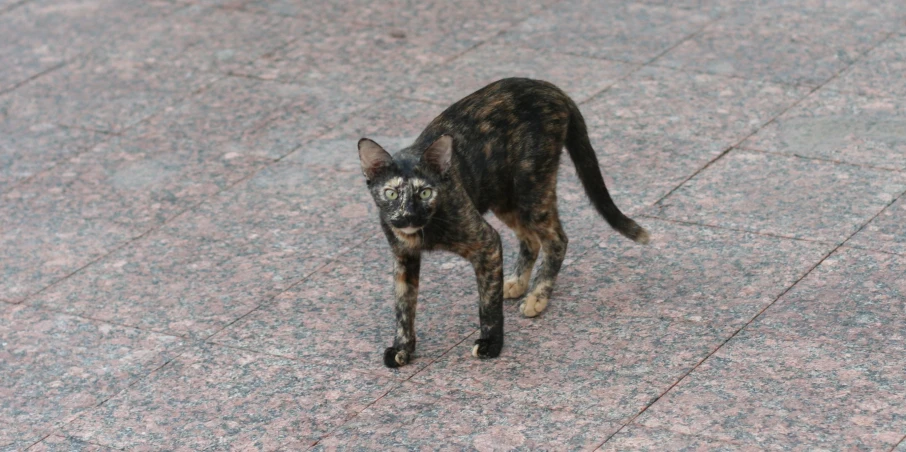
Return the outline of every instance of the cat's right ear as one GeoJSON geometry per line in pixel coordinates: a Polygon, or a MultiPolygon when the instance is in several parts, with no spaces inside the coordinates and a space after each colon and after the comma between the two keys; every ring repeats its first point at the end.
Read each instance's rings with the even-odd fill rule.
{"type": "Polygon", "coordinates": [[[382,147],[375,142],[367,138],[361,138],[358,143],[358,149],[362,170],[367,180],[371,181],[383,170],[392,165],[393,161],[391,155],[385,151],[382,147]]]}

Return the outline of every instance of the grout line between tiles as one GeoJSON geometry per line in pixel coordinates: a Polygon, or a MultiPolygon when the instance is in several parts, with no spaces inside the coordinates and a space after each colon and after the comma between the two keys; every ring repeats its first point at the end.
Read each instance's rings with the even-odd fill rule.
{"type": "MultiPolygon", "coordinates": [[[[71,424],[87,414],[99,408],[112,399],[137,385],[142,381],[159,371],[183,355],[191,346],[191,344],[184,344],[178,348],[173,357],[142,375],[136,377],[121,389],[112,393],[95,404],[79,413],[71,419],[65,422],[55,425],[50,434],[49,434],[36,443],[31,445],[28,449],[43,441],[64,426],[71,424]]],[[[122,450],[122,449],[101,444],[95,443],[90,443],[100,445],[107,448],[122,450]]],[[[80,441],[84,441],[80,438],[72,437],[80,441]]],[[[66,437],[71,437],[67,434],[66,437]]]]}
{"type": "Polygon", "coordinates": [[[904,435],[899,442],[892,447],[889,452],[895,452],[899,445],[904,444],[902,445],[906,445],[906,435],[904,435]]]}
{"type": "Polygon", "coordinates": [[[652,400],[636,414],[634,415],[615,432],[609,436],[600,444],[594,449],[597,451],[613,437],[633,422],[674,388],[731,340],[735,338],[738,334],[756,320],[801,281],[810,274],[838,249],[840,244],[821,258],[816,264],[811,267],[799,278],[783,291],[770,303],[762,309],[753,317],[747,322],[740,327],[703,358],[696,363],[692,368],[685,372],[663,392],[652,400]]]}
{"type": "Polygon", "coordinates": [[[904,195],[905,191],[897,197],[870,219],[864,222],[860,228],[851,234],[821,258],[816,264],[811,267],[799,278],[783,291],[770,303],[762,309],[753,317],[739,328],[705,357],[689,370],[682,375],[662,393],[655,398],[636,414],[619,429],[603,441],[595,450],[600,450],[603,445],[630,424],[661,399],[725,345],[750,325],[760,318],[763,314],[808,276],[827,259],[841,248],[847,242],[882,212],[904,195]]]}
{"type": "MultiPolygon", "coordinates": [[[[378,232],[366,237],[330,259],[326,261],[321,265],[311,271],[297,281],[289,285],[284,289],[271,296],[264,300],[251,310],[241,316],[226,324],[222,327],[204,338],[203,341],[205,342],[217,344],[216,342],[209,342],[212,338],[224,330],[239,322],[266,305],[270,303],[276,298],[305,282],[312,276],[316,274],[322,269],[334,263],[341,257],[357,248],[378,235],[378,232]]],[[[365,224],[365,221],[360,224],[365,224]]]]}
{"type": "Polygon", "coordinates": [[[754,129],[754,130],[733,144],[729,146],[722,152],[681,182],[652,204],[652,205],[658,205],[691,180],[730,153],[730,151],[738,147],[749,138],[755,135],[764,128],[773,123],[780,117],[809,98],[814,93],[834,80],[844,71],[861,61],[866,55],[880,45],[887,41],[894,33],[889,33],[884,38],[880,40],[872,47],[864,51],[848,65],[841,68],[830,77],[822,83],[814,87],[802,97],[794,102],[767,121],[754,129]]]}
{"type": "Polygon", "coordinates": [[[417,371],[399,383],[359,411],[347,419],[341,424],[320,438],[310,446],[309,450],[310,450],[317,446],[322,440],[331,436],[337,431],[354,419],[360,414],[380,401],[395,389],[400,387],[410,380],[414,376],[423,371],[446,355],[452,350],[458,347],[463,342],[474,335],[478,330],[476,329],[464,337],[446,351],[433,359],[421,369],[417,371]]]}
{"type": "Polygon", "coordinates": [[[819,157],[803,155],[792,153],[786,153],[773,151],[769,151],[745,146],[737,146],[737,150],[753,152],[783,157],[796,158],[803,160],[808,160],[831,163],[833,164],[860,168],[871,169],[896,173],[906,173],[906,168],[902,169],[882,167],[868,164],[850,162],[819,157]]]}
{"type": "MultiPolygon", "coordinates": [[[[594,449],[599,450],[613,437],[634,421],[699,367],[704,362],[747,327],[755,321],[772,306],[801,281],[809,275],[829,257],[848,241],[871,221],[871,219],[830,251],[788,287],[770,303],[711,352],[688,371],[681,376],[660,395],[648,404],[615,432],[609,436],[594,449]]],[[[654,203],[656,206],[690,180],[727,154],[733,149],[766,126],[772,123],[782,115],[802,102],[822,87],[834,80],[841,73],[864,58],[868,53],[891,37],[894,33],[889,33],[886,37],[864,52],[850,64],[837,71],[833,76],[782,111],[732,146],[728,148],[714,159],[709,162],[663,196],[654,203]]],[[[872,219],[881,213],[882,209],[872,219]]]]}
{"type": "Polygon", "coordinates": [[[49,289],[74,276],[89,266],[159,230],[184,215],[195,210],[208,201],[248,180],[302,148],[306,144],[316,140],[330,132],[334,128],[363,110],[359,109],[351,112],[335,124],[325,127],[323,131],[312,137],[304,140],[285,154],[269,162],[239,178],[234,182],[178,212],[169,218],[138,235],[125,241],[111,250],[83,265],[66,275],[54,281],[37,291],[25,296],[17,303],[24,303],[36,297],[49,289]]]}
{"type": "Polygon", "coordinates": [[[739,228],[729,227],[715,224],[705,223],[688,220],[675,219],[667,217],[663,217],[652,214],[639,213],[634,216],[643,218],[647,218],[667,222],[692,226],[704,227],[714,229],[744,233],[773,238],[792,240],[810,243],[823,244],[838,246],[842,244],[843,241],[821,240],[791,236],[761,231],[750,230],[739,228]]]}

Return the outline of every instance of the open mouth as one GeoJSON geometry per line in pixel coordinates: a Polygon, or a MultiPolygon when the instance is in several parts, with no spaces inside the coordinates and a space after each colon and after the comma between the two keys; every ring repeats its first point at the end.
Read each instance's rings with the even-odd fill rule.
{"type": "Polygon", "coordinates": [[[407,227],[403,228],[398,228],[399,231],[404,233],[405,234],[410,235],[414,234],[420,230],[422,228],[418,227],[407,227]]]}

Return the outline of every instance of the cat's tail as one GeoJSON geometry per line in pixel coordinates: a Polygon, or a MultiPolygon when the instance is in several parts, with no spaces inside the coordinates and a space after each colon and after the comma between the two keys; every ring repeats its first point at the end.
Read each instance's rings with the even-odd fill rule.
{"type": "Polygon", "coordinates": [[[650,237],[647,231],[633,220],[625,216],[614,203],[605,184],[599,165],[598,160],[589,140],[584,119],[575,103],[569,99],[570,115],[565,144],[569,154],[574,163],[577,173],[587,195],[596,209],[611,227],[623,235],[641,244],[649,244],[650,237]]]}

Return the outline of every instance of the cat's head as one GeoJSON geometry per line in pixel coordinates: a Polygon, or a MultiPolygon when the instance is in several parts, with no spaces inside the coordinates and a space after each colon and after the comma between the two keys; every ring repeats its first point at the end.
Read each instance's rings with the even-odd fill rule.
{"type": "Polygon", "coordinates": [[[415,235],[429,223],[448,187],[444,182],[450,169],[452,154],[452,138],[444,134],[423,151],[418,158],[406,153],[399,153],[395,159],[377,143],[367,138],[362,138],[358,143],[360,162],[369,189],[379,210],[382,220],[397,232],[407,235],[415,235]]]}

